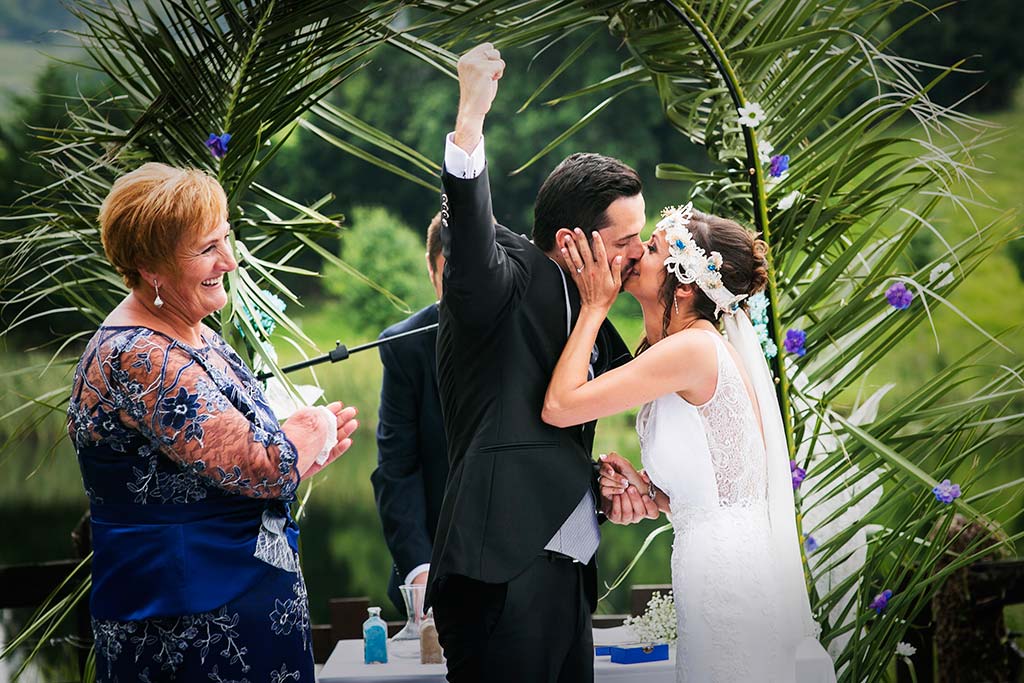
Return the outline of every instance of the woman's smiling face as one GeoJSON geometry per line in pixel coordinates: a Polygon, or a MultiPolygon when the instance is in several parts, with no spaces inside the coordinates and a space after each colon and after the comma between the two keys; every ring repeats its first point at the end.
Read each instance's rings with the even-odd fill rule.
{"type": "Polygon", "coordinates": [[[642,303],[657,302],[659,298],[661,289],[667,274],[664,265],[668,252],[663,231],[656,230],[644,245],[644,252],[642,258],[634,264],[632,271],[624,284],[624,289],[642,303]]]}
{"type": "Polygon", "coordinates": [[[159,293],[166,309],[176,313],[186,320],[197,323],[207,316],[223,308],[227,302],[227,295],[223,285],[223,274],[237,269],[237,262],[232,252],[230,241],[230,226],[224,219],[220,224],[198,234],[196,238],[179,247],[175,256],[175,266],[173,271],[161,275],[159,279],[160,289],[159,293]]]}

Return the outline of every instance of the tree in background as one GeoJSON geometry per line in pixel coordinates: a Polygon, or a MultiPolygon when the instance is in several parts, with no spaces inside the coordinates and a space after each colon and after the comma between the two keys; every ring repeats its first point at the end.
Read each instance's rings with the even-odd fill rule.
{"type": "Polygon", "coordinates": [[[951,3],[946,0],[927,0],[916,5],[908,4],[898,9],[892,16],[893,26],[903,26],[919,15],[923,6],[935,13],[895,39],[892,47],[897,54],[933,66],[921,70],[921,79],[927,81],[936,75],[935,71],[964,61],[959,70],[938,82],[929,95],[936,103],[968,110],[992,112],[1010,107],[1024,75],[1024,45],[1019,32],[1024,23],[1024,4],[1018,0],[961,0],[951,3]],[[968,94],[978,90],[966,100],[968,94]]]}
{"type": "Polygon", "coordinates": [[[434,301],[435,296],[427,275],[424,241],[393,213],[382,207],[357,206],[352,209],[348,222],[348,228],[341,240],[340,257],[371,280],[385,288],[405,304],[401,307],[393,306],[375,289],[365,282],[349,277],[347,273],[336,266],[328,266],[323,275],[325,292],[348,326],[369,333],[374,337],[387,326],[434,301]]]}

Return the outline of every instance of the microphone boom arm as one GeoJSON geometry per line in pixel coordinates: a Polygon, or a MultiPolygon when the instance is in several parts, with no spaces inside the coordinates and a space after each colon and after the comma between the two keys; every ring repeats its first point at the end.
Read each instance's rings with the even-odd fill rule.
{"type": "MultiPolygon", "coordinates": [[[[351,354],[395,341],[407,337],[431,331],[438,328],[438,323],[425,326],[356,346],[349,349],[338,341],[335,348],[326,354],[279,368],[280,372],[287,374],[302,369],[327,362],[333,363],[347,359],[351,354]]],[[[264,381],[273,376],[273,372],[263,372],[256,376],[259,381],[264,381]]]]}

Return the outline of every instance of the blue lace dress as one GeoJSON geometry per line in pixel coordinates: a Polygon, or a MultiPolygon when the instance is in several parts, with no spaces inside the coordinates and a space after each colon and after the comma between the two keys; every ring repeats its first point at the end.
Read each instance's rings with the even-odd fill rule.
{"type": "Polygon", "coordinates": [[[69,409],[69,433],[75,446],[91,510],[94,549],[91,605],[99,682],[215,681],[220,683],[314,681],[308,602],[296,551],[298,531],[287,510],[299,483],[294,446],[285,436],[251,371],[219,336],[204,327],[202,348],[193,348],[146,327],[101,327],[92,338],[76,369],[69,409]]]}

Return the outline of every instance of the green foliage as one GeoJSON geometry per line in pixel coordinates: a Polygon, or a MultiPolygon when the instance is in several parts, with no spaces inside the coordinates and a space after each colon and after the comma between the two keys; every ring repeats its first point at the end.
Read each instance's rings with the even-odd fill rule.
{"type": "Polygon", "coordinates": [[[965,60],[960,69],[937,84],[931,96],[939,104],[952,106],[962,102],[961,108],[979,111],[996,111],[1009,106],[1024,74],[1024,42],[1020,41],[1019,27],[1024,25],[1024,5],[1017,0],[997,0],[949,2],[945,0],[924,0],[923,2],[904,5],[893,14],[893,24],[900,27],[918,16],[924,7],[933,12],[932,16],[900,36],[892,45],[897,54],[931,65],[950,65],[965,60]],[[969,99],[963,100],[970,93],[974,93],[969,99]]]}
{"type": "MultiPolygon", "coordinates": [[[[897,58],[889,41],[902,25],[896,0],[862,4],[771,0],[753,4],[710,0],[668,0],[657,3],[510,1],[425,4],[398,31],[391,22],[400,5],[381,2],[367,10],[333,2],[231,3],[226,0],[162,0],[142,18],[101,5],[78,5],[84,44],[119,94],[116,99],[84,98],[40,158],[60,181],[24,199],[0,240],[5,340],[37,312],[56,318],[75,310],[94,324],[124,292],[99,254],[92,215],[114,176],[148,158],[207,167],[228,189],[242,267],[229,281],[232,302],[222,315],[222,329],[231,334],[240,306],[260,304],[264,286],[298,302],[282,278],[305,276],[303,253],[334,266],[330,281],[347,279],[342,296],[368,295],[330,319],[303,326],[275,313],[281,341],[312,344],[311,333],[380,313],[379,326],[403,315],[385,303],[419,287],[429,293],[418,238],[382,213],[356,214],[340,259],[324,246],[338,237],[331,192],[339,192],[340,207],[382,203],[417,227],[436,207],[436,152],[454,114],[453,52],[492,37],[509,59],[500,102],[487,127],[496,214],[516,228],[526,225],[538,180],[525,171],[552,165],[568,149],[595,148],[638,165],[659,158],[658,175],[670,189],[649,182],[651,210],[692,195],[699,206],[758,227],[772,247],[771,313],[776,343],[790,326],[807,330],[807,356],[779,358],[775,367],[794,457],[810,472],[798,508],[804,528],[821,542],[808,567],[814,582],[813,601],[844,681],[880,680],[903,633],[948,573],[995,549],[1009,548],[1020,516],[1020,458],[1024,367],[998,314],[1012,310],[1015,280],[1000,250],[1020,233],[1006,207],[985,207],[977,166],[999,135],[992,125],[934,104],[920,64],[897,58]],[[372,165],[372,172],[344,170],[345,175],[289,174],[325,144],[372,165]],[[957,512],[991,530],[956,556],[943,533],[957,512]],[[792,158],[789,176],[772,185],[755,149],[764,140],[792,158]],[[215,163],[201,146],[207,134],[224,130],[235,136],[225,161],[215,163]],[[916,295],[910,309],[895,312],[884,300],[885,289],[900,280],[916,295]],[[930,488],[946,477],[961,483],[965,496],[947,507],[936,502],[930,488]],[[762,104],[767,118],[755,131],[738,126],[735,107],[751,102],[762,104]],[[897,591],[883,619],[866,606],[883,587],[897,591]],[[999,291],[983,325],[970,300],[989,289],[999,291]],[[891,395],[875,391],[895,371],[903,382],[891,395]],[[397,279],[390,257],[416,253],[397,279]],[[594,125],[623,102],[630,105],[604,129],[594,125]],[[924,355],[934,337],[947,347],[934,361],[924,355]],[[930,275],[946,261],[952,266],[950,282],[930,275]],[[380,297],[348,285],[375,280],[380,297]],[[794,190],[801,195],[785,210],[779,200],[794,190]],[[419,59],[391,57],[384,44],[419,59]],[[372,190],[350,179],[365,172],[372,190]],[[555,118],[538,118],[543,105],[555,118]]],[[[320,495],[360,511],[345,519],[370,524],[368,472],[373,463],[372,418],[379,368],[371,353],[320,372],[330,399],[365,401],[359,446],[312,484],[320,495]]],[[[637,455],[628,415],[605,421],[597,447],[637,455]]],[[[382,548],[343,528],[318,547],[350,551],[353,543],[382,563],[382,548]]],[[[629,544],[602,547],[602,561],[624,566],[629,544]]],[[[652,545],[658,564],[637,569],[665,575],[663,536],[652,545]]],[[[373,579],[362,565],[343,570],[356,583],[373,579]]]]}
{"type": "Polygon", "coordinates": [[[920,65],[890,52],[891,36],[903,27],[892,14],[901,2],[823,4],[780,0],[746,5],[715,1],[668,0],[657,3],[567,3],[549,11],[540,2],[492,3],[459,12],[432,33],[433,39],[538,46],[563,38],[587,54],[587,32],[601,22],[629,49],[629,59],[586,89],[561,95],[562,101],[598,91],[608,103],[640,86],[655,86],[666,117],[681,138],[704,147],[711,165],[705,170],[667,159],[657,167],[661,178],[689,183],[695,205],[754,225],[771,245],[769,293],[776,343],[789,327],[807,330],[807,355],[776,358],[775,370],[793,458],[809,471],[797,517],[820,544],[811,563],[812,602],[844,681],[880,680],[906,625],[930,599],[947,573],[1012,540],[991,519],[1000,510],[1016,522],[1021,502],[1006,495],[1018,482],[992,481],[993,469],[1020,456],[1019,430],[1024,412],[1020,357],[1000,366],[988,360],[1006,347],[948,298],[1016,232],[1009,212],[999,211],[984,221],[972,221],[979,151],[996,139],[991,125],[934,104],[927,93],[935,83],[917,81],[920,65]],[[926,328],[941,308],[981,333],[982,343],[905,386],[902,402],[883,401],[886,390],[867,392],[869,374],[919,326],[926,328]],[[957,512],[991,530],[946,564],[950,543],[943,531],[957,512]],[[789,175],[769,184],[766,160],[758,158],[759,141],[791,157],[789,175]],[[943,478],[955,478],[970,494],[948,506],[937,504],[930,488],[943,478]],[[883,295],[888,286],[902,281],[916,294],[913,307],[894,312],[883,295]],[[739,126],[737,108],[755,102],[763,107],[766,119],[756,128],[739,126]],[[933,223],[939,207],[974,228],[961,237],[933,223]],[[883,587],[897,591],[882,621],[866,606],[883,587]],[[907,259],[914,235],[935,232],[943,248],[930,253],[919,242],[907,259]],[[930,274],[947,260],[956,271],[949,282],[930,274]],[[905,121],[912,117],[920,125],[908,133],[905,121]],[[795,192],[787,208],[781,198],[795,192]]]}
{"type": "Polygon", "coordinates": [[[349,229],[341,239],[341,258],[399,299],[401,304],[392,303],[373,288],[363,282],[346,277],[346,273],[336,266],[330,266],[324,271],[325,289],[328,296],[336,298],[336,307],[362,331],[378,332],[412,312],[434,301],[435,296],[427,274],[424,243],[414,232],[390,211],[382,207],[357,207],[352,208],[349,229]]]}
{"type": "MultiPolygon", "coordinates": [[[[458,95],[457,83],[444,73],[421,60],[386,46],[374,51],[372,66],[352,76],[331,93],[324,106],[314,107],[306,120],[320,131],[301,130],[296,146],[282,151],[279,159],[268,171],[267,182],[302,201],[313,201],[322,187],[333,188],[341,211],[356,203],[386,206],[418,229],[438,206],[440,156],[444,137],[453,127],[458,95]],[[336,136],[340,141],[369,149],[368,144],[359,142],[326,111],[328,105],[383,129],[428,158],[433,167],[393,160],[427,185],[399,181],[391,169],[337,161],[336,155],[324,154],[319,136],[336,136]],[[401,93],[401,106],[396,106],[396,95],[401,93]]],[[[511,174],[537,152],[534,143],[550,139],[579,119],[598,103],[601,97],[579,98],[554,107],[538,101],[524,111],[518,111],[536,88],[572,50],[572,44],[561,41],[540,54],[528,47],[512,48],[503,53],[510,72],[517,76],[503,81],[489,118],[486,145],[491,181],[495,188],[495,215],[518,232],[530,233],[534,200],[545,175],[563,158],[574,151],[596,151],[618,157],[639,169],[651,204],[678,203],[677,188],[656,179],[651,161],[666,156],[674,145],[670,128],[659,110],[658,101],[645,91],[628,92],[603,111],[596,124],[556,147],[528,172],[511,174]]],[[[602,30],[589,57],[558,77],[558,83],[569,89],[580,88],[598,75],[616,67],[626,54],[612,37],[602,30]]],[[[683,151],[688,161],[700,165],[698,150],[683,151]]]]}

